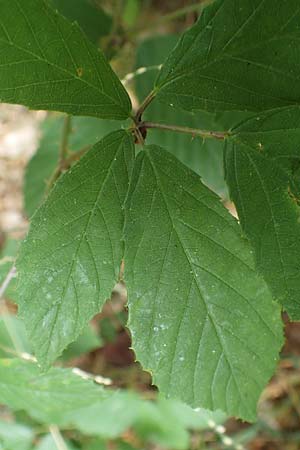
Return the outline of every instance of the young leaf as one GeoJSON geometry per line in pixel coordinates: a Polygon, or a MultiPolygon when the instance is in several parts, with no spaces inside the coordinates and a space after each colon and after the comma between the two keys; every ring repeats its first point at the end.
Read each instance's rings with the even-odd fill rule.
{"type": "Polygon", "coordinates": [[[183,35],[164,65],[156,83],[159,98],[164,102],[191,111],[206,110],[210,111],[235,110],[245,110],[256,111],[300,103],[300,82],[299,78],[300,60],[299,42],[300,34],[299,24],[300,12],[298,0],[283,1],[277,0],[216,0],[204,10],[196,24],[183,35]],[[271,9],[274,13],[270,14],[271,9]]]}
{"type": "Polygon", "coordinates": [[[65,112],[74,115],[83,115],[114,119],[124,119],[128,117],[131,107],[130,100],[127,93],[100,51],[95,48],[86,37],[76,23],[70,23],[62,16],[51,8],[45,0],[0,0],[1,17],[0,22],[0,49],[1,55],[0,76],[1,80],[0,97],[2,102],[22,104],[33,109],[45,109],[65,112]]]}
{"type": "Polygon", "coordinates": [[[154,382],[166,396],[176,397],[195,407],[199,406],[210,409],[219,409],[247,420],[255,420],[257,400],[263,388],[273,372],[282,342],[282,327],[279,307],[274,303],[264,282],[255,272],[252,255],[247,242],[242,238],[238,225],[221,204],[216,196],[202,184],[199,177],[161,148],[152,146],[139,153],[134,169],[126,207],[125,228],[125,278],[127,282],[129,301],[129,326],[133,339],[133,346],[142,365],[153,373],[154,382]]]}
{"type": "Polygon", "coordinates": [[[18,301],[21,315],[24,319],[29,338],[41,365],[45,367],[61,354],[62,350],[80,334],[88,320],[99,311],[104,302],[108,298],[118,277],[120,264],[123,254],[123,246],[121,240],[123,221],[122,206],[126,195],[134,153],[133,138],[125,131],[118,131],[110,134],[92,148],[76,165],[60,178],[46,201],[33,217],[29,234],[23,244],[17,261],[18,277],[18,301]]]}
{"type": "MultiPolygon", "coordinates": [[[[24,208],[29,218],[32,215],[44,199],[50,178],[58,164],[60,145],[64,120],[63,116],[57,117],[50,117],[45,120],[42,127],[42,138],[36,153],[28,163],[25,174],[24,187],[24,208]]],[[[89,117],[72,117],[72,129],[69,137],[68,150],[74,152],[86,149],[97,142],[109,132],[117,128],[115,121],[105,121],[89,117]]]]}
{"type": "Polygon", "coordinates": [[[292,176],[292,160],[300,160],[299,141],[300,132],[299,121],[299,107],[267,112],[243,123],[232,131],[232,135],[228,141],[225,154],[226,179],[229,187],[231,196],[237,208],[241,224],[254,247],[257,266],[272,290],[273,294],[282,304],[291,317],[296,320],[300,318],[300,264],[299,260],[300,246],[300,210],[297,199],[292,193],[294,182],[292,176]]]}

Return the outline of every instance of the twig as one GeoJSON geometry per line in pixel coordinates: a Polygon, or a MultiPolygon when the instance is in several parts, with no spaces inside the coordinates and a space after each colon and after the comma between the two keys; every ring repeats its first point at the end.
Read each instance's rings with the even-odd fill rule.
{"type": "Polygon", "coordinates": [[[69,138],[72,128],[72,119],[70,115],[67,115],[65,118],[64,123],[61,143],[59,155],[59,164],[62,166],[67,156],[69,138]]]}
{"type": "Polygon", "coordinates": [[[5,292],[13,278],[15,278],[17,274],[16,267],[13,265],[7,274],[0,288],[0,300],[1,302],[3,295],[4,297],[5,292]]]}
{"type": "Polygon", "coordinates": [[[48,182],[47,190],[45,191],[47,195],[51,189],[56,181],[60,176],[63,171],[64,171],[66,164],[68,149],[69,136],[71,132],[72,128],[72,119],[70,115],[65,116],[64,124],[62,134],[61,144],[59,154],[59,158],[57,166],[50,178],[48,182]]]}
{"type": "Polygon", "coordinates": [[[68,450],[67,446],[59,429],[56,425],[50,425],[49,428],[49,430],[51,434],[57,448],[57,450],[68,450]]]}
{"type": "Polygon", "coordinates": [[[158,129],[171,131],[183,133],[187,134],[191,134],[193,137],[198,136],[204,138],[213,138],[221,140],[223,140],[228,136],[228,132],[211,131],[203,130],[192,128],[173,125],[169,125],[160,123],[148,122],[141,122],[140,125],[146,128],[151,129],[158,129]]]}
{"type": "Polygon", "coordinates": [[[133,118],[134,122],[137,124],[141,122],[141,118],[143,113],[153,100],[155,98],[156,94],[155,90],[152,90],[142,103],[138,109],[135,116],[133,118]]]}
{"type": "Polygon", "coordinates": [[[156,70],[158,71],[161,69],[162,65],[162,64],[158,65],[154,65],[145,67],[141,67],[137,69],[133,72],[127,74],[121,81],[123,84],[124,86],[135,78],[150,71],[156,70]]]}

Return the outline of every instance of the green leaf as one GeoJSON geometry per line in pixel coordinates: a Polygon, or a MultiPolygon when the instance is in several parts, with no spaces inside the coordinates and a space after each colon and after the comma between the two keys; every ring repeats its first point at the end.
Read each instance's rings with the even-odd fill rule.
{"type": "Polygon", "coordinates": [[[71,21],[77,21],[80,26],[91,41],[97,44],[100,38],[109,34],[112,24],[112,19],[104,10],[97,5],[97,6],[88,0],[66,0],[52,0],[53,6],[62,14],[71,21]]]}
{"type": "Polygon", "coordinates": [[[216,0],[204,10],[196,24],[182,35],[176,47],[167,59],[157,80],[156,85],[158,96],[163,102],[191,111],[205,110],[212,111],[239,110],[259,111],[276,107],[291,105],[300,102],[300,83],[299,79],[300,59],[299,43],[300,33],[299,25],[300,13],[298,0],[220,0],[216,0]]]}
{"type": "Polygon", "coordinates": [[[3,445],[3,450],[28,450],[31,446],[33,439],[33,431],[29,428],[23,425],[0,420],[0,449],[3,445]]]}
{"type": "Polygon", "coordinates": [[[236,205],[241,224],[252,244],[255,251],[256,262],[258,269],[263,275],[270,287],[276,299],[281,302],[292,319],[300,319],[300,264],[299,260],[300,244],[300,210],[297,198],[292,193],[296,181],[292,176],[292,161],[300,159],[299,143],[300,131],[299,122],[300,112],[299,108],[289,108],[281,110],[270,111],[248,120],[232,130],[232,136],[228,140],[225,156],[226,178],[230,191],[231,196],[236,205]]]}
{"type": "MultiPolygon", "coordinates": [[[[156,129],[149,129],[147,132],[147,144],[154,144],[163,146],[185,164],[197,173],[202,177],[203,182],[224,198],[228,197],[226,184],[224,180],[223,165],[223,142],[211,139],[206,140],[179,133],[168,131],[168,132],[156,129]]],[[[136,78],[136,92],[139,100],[142,101],[152,89],[157,75],[159,65],[163,62],[174,46],[178,38],[175,34],[150,38],[142,42],[138,49],[136,67],[138,68],[145,67],[149,69],[148,71],[143,73],[136,78]]],[[[150,104],[143,116],[144,120],[183,126],[187,126],[200,129],[215,130],[221,131],[223,127],[215,120],[215,116],[204,111],[194,114],[183,111],[178,111],[173,107],[155,101],[150,104]]]]}
{"type": "MultiPolygon", "coordinates": [[[[28,164],[25,172],[24,189],[24,205],[26,213],[29,217],[34,213],[36,209],[43,201],[48,182],[57,165],[59,158],[59,151],[61,143],[64,117],[60,116],[58,117],[50,117],[45,120],[42,126],[42,137],[37,151],[28,164]]],[[[86,148],[100,140],[107,133],[117,128],[115,121],[105,121],[93,118],[81,117],[72,117],[72,130],[69,137],[68,148],[69,152],[77,152],[86,148]]]]}
{"type": "Polygon", "coordinates": [[[123,222],[122,206],[127,192],[131,168],[134,156],[134,147],[132,137],[125,130],[112,133],[94,146],[76,165],[60,178],[46,201],[33,217],[29,234],[21,247],[17,265],[19,282],[17,293],[21,316],[24,320],[29,337],[41,366],[46,367],[57,357],[68,344],[75,340],[91,317],[99,311],[106,299],[110,297],[111,291],[118,278],[119,268],[123,254],[123,245],[121,241],[123,222]]]}
{"type": "MultiPolygon", "coordinates": [[[[14,353],[14,349],[16,349],[20,352],[24,352],[30,354],[32,353],[32,348],[29,342],[25,328],[24,323],[14,315],[8,314],[2,314],[0,317],[0,357],[11,357],[14,353]]],[[[63,353],[62,358],[63,361],[78,357],[83,354],[102,346],[102,341],[89,324],[83,331],[83,333],[79,336],[75,342],[71,343],[63,353]]]]}
{"type": "Polygon", "coordinates": [[[46,374],[41,372],[36,364],[23,361],[16,359],[2,359],[0,362],[0,402],[8,406],[16,411],[23,410],[40,423],[53,424],[61,425],[67,422],[66,418],[67,414],[94,403],[96,399],[97,401],[104,400],[108,395],[103,388],[72,373],[72,370],[68,369],[51,368],[46,374]]]}
{"type": "Polygon", "coordinates": [[[29,415],[40,423],[55,424],[61,427],[76,426],[84,435],[94,435],[106,439],[114,439],[119,437],[127,430],[133,428],[143,442],[155,443],[179,450],[187,449],[189,445],[189,429],[200,430],[208,426],[208,422],[204,422],[208,417],[218,422],[226,418],[219,413],[211,415],[204,411],[194,411],[190,408],[177,402],[163,400],[153,401],[145,400],[133,392],[106,390],[89,380],[84,380],[67,369],[52,368],[46,373],[41,373],[35,364],[17,360],[0,360],[0,401],[14,410],[25,410],[29,415]]]}
{"type": "Polygon", "coordinates": [[[21,352],[31,353],[31,347],[29,343],[24,325],[19,319],[12,315],[8,314],[2,314],[0,317],[0,357],[10,357],[14,353],[9,353],[9,350],[15,351],[13,350],[16,349],[21,352]]]}
{"type": "Polygon", "coordinates": [[[110,119],[124,119],[128,117],[131,107],[130,100],[127,93],[110,67],[102,53],[93,46],[83,33],[76,23],[71,23],[52,9],[45,0],[29,0],[25,2],[21,0],[0,0],[1,17],[0,24],[0,49],[1,55],[0,76],[1,80],[0,97],[2,102],[22,104],[33,109],[42,109],[60,111],[75,115],[84,115],[110,119]]]}
{"type": "Polygon", "coordinates": [[[71,359],[80,357],[83,354],[93,351],[102,346],[102,341],[100,338],[92,328],[91,326],[87,326],[84,330],[82,334],[78,337],[76,341],[70,344],[67,349],[63,352],[62,359],[65,361],[71,359]]]}
{"type": "Polygon", "coordinates": [[[129,298],[129,325],[133,340],[133,347],[144,368],[151,371],[154,382],[163,393],[170,397],[179,398],[192,406],[210,409],[219,409],[247,420],[255,420],[257,399],[274,370],[282,342],[282,327],[279,307],[274,303],[265,284],[255,271],[252,255],[247,242],[242,237],[238,225],[222,205],[217,197],[202,184],[199,177],[162,149],[152,146],[139,153],[134,170],[126,207],[125,228],[125,275],[129,298]]]}

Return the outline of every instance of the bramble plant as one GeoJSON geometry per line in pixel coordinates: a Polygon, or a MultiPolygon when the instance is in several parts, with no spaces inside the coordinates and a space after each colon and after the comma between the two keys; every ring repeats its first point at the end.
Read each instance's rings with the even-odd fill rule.
{"type": "MultiPolygon", "coordinates": [[[[136,73],[136,90],[139,106],[133,109],[128,92],[110,66],[107,58],[85,35],[77,23],[71,22],[44,0],[0,0],[0,97],[2,102],[24,105],[32,109],[64,112],[67,116],[49,116],[45,124],[41,148],[29,164],[25,182],[25,209],[32,218],[28,235],[21,245],[16,264],[18,277],[15,298],[32,348],[42,372],[35,366],[15,361],[0,363],[0,401],[16,409],[26,409],[36,419],[35,406],[26,404],[22,393],[31,377],[36,376],[35,388],[43,390],[43,383],[51,385],[57,398],[33,397],[32,402],[53,402],[44,409],[39,405],[39,420],[60,425],[72,423],[84,431],[97,429],[99,422],[84,423],[85,409],[99,412],[104,404],[108,411],[114,401],[124,405],[140,401],[125,392],[118,398],[57,368],[48,369],[70,343],[78,338],[94,315],[100,312],[116,283],[125,282],[128,296],[128,325],[136,357],[144,369],[152,374],[153,382],[165,397],[179,400],[192,407],[224,412],[248,421],[255,421],[258,398],[275,370],[283,342],[282,309],[294,320],[300,320],[300,192],[299,188],[300,84],[300,8],[297,0],[215,0],[204,8],[197,22],[179,38],[172,36],[144,41],[137,53],[137,67],[147,66],[136,73]],[[223,151],[226,184],[240,220],[235,219],[223,205],[218,195],[226,193],[219,161],[223,151]],[[65,389],[73,391],[74,399],[64,399],[65,389]],[[14,394],[10,387],[11,379],[17,379],[14,394]],[[55,401],[65,406],[61,413],[55,407],[55,401]]],[[[99,36],[88,36],[96,42],[99,36]]]]}

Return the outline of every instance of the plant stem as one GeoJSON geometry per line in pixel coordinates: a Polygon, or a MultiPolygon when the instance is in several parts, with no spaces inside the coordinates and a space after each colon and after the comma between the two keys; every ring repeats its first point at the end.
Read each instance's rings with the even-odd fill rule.
{"type": "Polygon", "coordinates": [[[203,9],[203,7],[209,2],[207,1],[202,1],[197,3],[183,7],[172,12],[164,15],[159,19],[155,22],[155,23],[159,24],[174,20],[181,17],[193,12],[195,12],[203,9]]]}
{"type": "Polygon", "coordinates": [[[68,148],[69,136],[71,132],[72,126],[72,119],[70,115],[67,115],[65,118],[63,128],[61,144],[59,155],[59,162],[62,166],[67,156],[68,148]]]}
{"type": "Polygon", "coordinates": [[[49,430],[56,445],[57,449],[58,450],[68,450],[68,449],[64,440],[60,432],[59,428],[55,425],[51,425],[50,427],[49,425],[49,430]]]}
{"type": "Polygon", "coordinates": [[[70,115],[67,115],[64,120],[61,143],[59,153],[59,157],[58,164],[56,168],[50,178],[48,182],[47,191],[46,189],[46,194],[48,194],[54,184],[61,174],[65,168],[67,158],[68,148],[69,136],[71,132],[72,128],[72,119],[70,115]]]}
{"type": "Polygon", "coordinates": [[[145,110],[150,104],[152,102],[156,95],[156,93],[153,89],[149,94],[144,100],[138,109],[134,118],[133,119],[136,124],[140,122],[141,120],[142,115],[145,110]]]}
{"type": "Polygon", "coordinates": [[[1,301],[4,294],[9,285],[12,280],[12,279],[16,277],[16,266],[15,268],[14,264],[7,274],[3,282],[0,287],[0,301],[1,301]]]}
{"type": "Polygon", "coordinates": [[[121,81],[125,86],[127,84],[135,78],[148,72],[151,71],[155,70],[158,71],[161,69],[162,65],[161,64],[159,65],[154,65],[145,67],[141,67],[137,69],[133,72],[127,74],[121,81]]]}
{"type": "Polygon", "coordinates": [[[198,136],[198,137],[202,137],[203,139],[208,138],[213,138],[221,140],[223,140],[228,136],[228,132],[211,131],[203,130],[192,128],[173,125],[169,125],[160,123],[148,122],[141,122],[140,126],[142,126],[149,129],[158,129],[172,131],[181,133],[190,134],[195,137],[198,136]]]}

